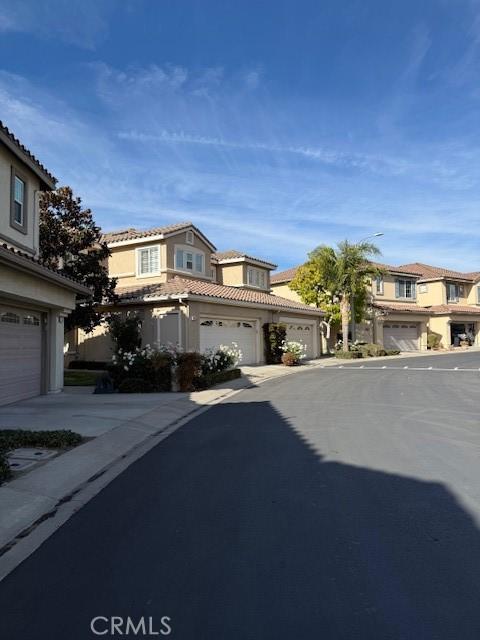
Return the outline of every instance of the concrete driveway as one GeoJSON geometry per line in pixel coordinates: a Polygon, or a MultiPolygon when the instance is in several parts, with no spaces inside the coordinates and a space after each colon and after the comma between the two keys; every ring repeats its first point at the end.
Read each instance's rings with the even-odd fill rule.
{"type": "Polygon", "coordinates": [[[454,360],[452,370],[441,371],[442,356],[428,358],[436,370],[315,368],[248,389],[191,421],[131,466],[84,507],[0,584],[1,625],[4,637],[59,640],[94,638],[89,625],[94,616],[151,617],[158,630],[162,615],[171,618],[172,637],[184,640],[312,640],[373,640],[477,640],[480,636],[480,464],[480,372],[454,370],[467,360],[454,360]]]}

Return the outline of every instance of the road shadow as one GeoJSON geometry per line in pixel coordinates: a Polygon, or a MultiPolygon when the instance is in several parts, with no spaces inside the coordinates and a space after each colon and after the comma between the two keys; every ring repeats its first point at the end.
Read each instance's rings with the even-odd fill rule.
{"type": "MultiPolygon", "coordinates": [[[[171,617],[172,638],[183,640],[471,640],[480,638],[480,534],[473,520],[444,485],[325,460],[295,428],[267,402],[234,402],[218,405],[192,421],[127,469],[0,584],[0,637],[28,640],[86,639],[98,637],[89,631],[92,617],[153,618],[154,631],[159,629],[161,616],[171,617]]],[[[107,630],[108,623],[99,621],[98,630],[107,630]]]]}

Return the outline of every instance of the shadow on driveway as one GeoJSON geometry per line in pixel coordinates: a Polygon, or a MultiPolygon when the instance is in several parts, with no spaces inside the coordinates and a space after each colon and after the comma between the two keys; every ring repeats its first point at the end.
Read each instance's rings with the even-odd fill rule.
{"type": "Polygon", "coordinates": [[[96,638],[88,629],[93,616],[152,617],[157,629],[162,615],[171,617],[172,638],[183,640],[313,640],[390,640],[477,640],[480,636],[480,535],[473,521],[445,486],[324,460],[267,401],[224,403],[199,416],[130,467],[78,513],[0,585],[0,633],[3,638],[65,640],[96,638]]]}

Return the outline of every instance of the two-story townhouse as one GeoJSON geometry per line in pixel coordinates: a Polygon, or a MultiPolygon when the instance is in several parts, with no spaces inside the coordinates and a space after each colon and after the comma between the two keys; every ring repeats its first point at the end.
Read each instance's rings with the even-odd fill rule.
{"type": "MultiPolygon", "coordinates": [[[[382,275],[372,280],[370,287],[370,318],[357,327],[357,338],[382,344],[387,348],[398,348],[403,351],[426,350],[428,332],[437,333],[440,337],[442,348],[448,348],[457,345],[463,336],[468,336],[473,344],[480,345],[480,272],[463,273],[420,263],[414,263],[397,266],[374,263],[382,270],[382,275]]],[[[298,266],[272,275],[271,280],[272,292],[300,301],[299,295],[288,287],[298,268],[298,266]]]]}
{"type": "MultiPolygon", "coordinates": [[[[107,312],[124,313],[135,312],[142,318],[143,344],[177,344],[186,350],[203,351],[210,348],[235,342],[242,351],[242,364],[260,363],[264,361],[264,348],[263,325],[270,322],[284,322],[287,326],[287,339],[300,341],[305,345],[308,357],[316,357],[320,354],[319,323],[323,314],[317,309],[270,293],[270,272],[277,265],[236,250],[219,252],[206,236],[192,223],[186,222],[145,230],[130,229],[105,233],[104,238],[110,249],[109,274],[118,279],[117,287],[118,301],[117,305],[103,308],[107,312]]],[[[113,351],[106,323],[91,334],[78,333],[75,344],[75,357],[88,360],[109,360],[113,351]]]]}
{"type": "Polygon", "coordinates": [[[41,265],[39,246],[39,222],[38,199],[40,191],[55,189],[56,180],[47,170],[0,121],[0,405],[13,402],[43,393],[60,391],[63,386],[63,356],[64,318],[74,309],[77,295],[86,296],[90,294],[88,289],[55,271],[41,265]]]}

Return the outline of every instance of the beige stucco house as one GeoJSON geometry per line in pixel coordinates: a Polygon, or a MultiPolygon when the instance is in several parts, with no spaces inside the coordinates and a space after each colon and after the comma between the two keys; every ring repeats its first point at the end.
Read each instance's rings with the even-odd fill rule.
{"type": "Polygon", "coordinates": [[[40,191],[55,189],[55,179],[31,153],[0,123],[0,405],[9,403],[43,393],[60,391],[63,386],[63,366],[64,318],[74,309],[77,295],[85,296],[90,293],[88,289],[52,270],[42,266],[39,256],[39,225],[38,198],[40,191]]]}
{"type": "MultiPolygon", "coordinates": [[[[147,230],[128,229],[104,234],[104,238],[111,251],[108,266],[110,276],[118,279],[117,287],[118,303],[113,307],[105,307],[105,311],[120,313],[136,313],[142,318],[143,344],[179,344],[184,350],[201,351],[223,344],[237,343],[242,353],[242,365],[264,362],[263,324],[282,321],[287,327],[287,339],[301,341],[305,346],[309,358],[320,356],[319,324],[323,313],[302,303],[270,293],[270,272],[277,266],[267,261],[236,250],[218,252],[209,239],[193,223],[187,222],[147,230]]],[[[78,333],[69,337],[69,357],[95,361],[109,360],[112,354],[112,346],[106,325],[102,325],[91,334],[78,333]]]]}
{"type": "MultiPolygon", "coordinates": [[[[480,272],[463,273],[420,263],[414,263],[398,266],[378,264],[384,275],[372,281],[370,293],[369,320],[357,327],[357,339],[383,344],[387,348],[398,348],[403,351],[426,350],[428,332],[439,334],[442,348],[449,348],[458,344],[463,336],[467,336],[473,344],[480,346],[480,272]]],[[[272,274],[271,281],[272,292],[297,301],[300,297],[288,286],[299,267],[272,274]]]]}

